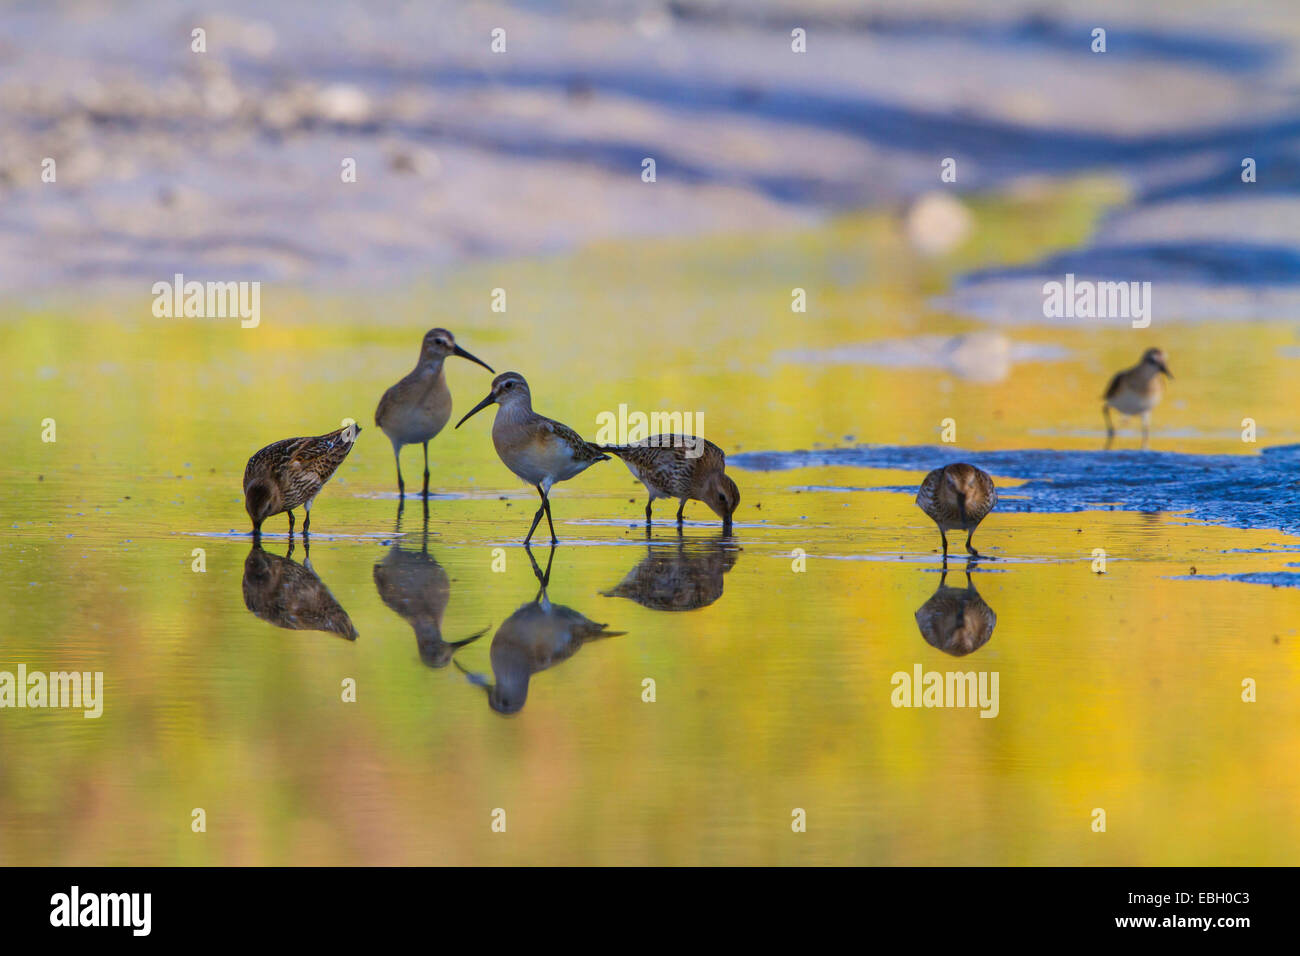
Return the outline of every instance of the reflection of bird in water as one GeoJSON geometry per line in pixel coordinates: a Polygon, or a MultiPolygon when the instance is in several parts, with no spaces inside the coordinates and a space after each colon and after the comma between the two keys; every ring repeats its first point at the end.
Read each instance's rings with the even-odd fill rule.
{"type": "Polygon", "coordinates": [[[256,616],[278,627],[296,630],[316,630],[337,634],[349,640],[354,640],[359,636],[349,617],[311,567],[309,555],[305,556],[305,564],[299,564],[291,559],[293,544],[291,540],[287,554],[283,557],[264,551],[259,542],[254,543],[246,559],[242,584],[245,606],[256,616]]]}
{"type": "Polygon", "coordinates": [[[602,593],[606,596],[627,598],[649,609],[672,611],[694,610],[712,604],[722,595],[724,586],[723,575],[734,567],[740,548],[724,534],[713,540],[689,541],[680,537],[675,543],[647,543],[645,556],[616,587],[602,593]]]}
{"type": "Polygon", "coordinates": [[[514,612],[500,627],[494,636],[490,650],[490,660],[495,682],[490,684],[485,677],[467,671],[455,660],[456,666],[462,669],[473,682],[486,688],[490,708],[499,713],[508,715],[517,713],[523,708],[532,675],[561,663],[574,655],[586,642],[624,634],[605,630],[607,625],[594,622],[570,608],[551,604],[546,592],[554,550],[553,546],[545,573],[541,572],[529,549],[528,554],[541,584],[537,597],[514,612]]]}
{"type": "Polygon", "coordinates": [[[915,613],[915,618],[923,636],[930,645],[953,656],[963,656],[976,650],[988,642],[996,624],[996,615],[979,594],[972,583],[969,568],[966,572],[967,586],[963,588],[945,586],[947,571],[942,574],[939,588],[915,613]]]}
{"type": "Polygon", "coordinates": [[[442,639],[442,619],[450,596],[450,580],[445,570],[428,552],[428,515],[426,502],[425,520],[420,551],[403,549],[398,536],[382,561],[374,565],[373,576],[378,593],[385,604],[405,620],[414,630],[421,660],[431,668],[446,667],[456,650],[481,636],[486,628],[461,641],[447,642],[442,639]]]}

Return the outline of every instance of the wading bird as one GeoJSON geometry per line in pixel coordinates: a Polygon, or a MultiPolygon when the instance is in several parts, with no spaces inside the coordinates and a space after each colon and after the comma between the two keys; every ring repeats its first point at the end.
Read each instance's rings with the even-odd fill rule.
{"type": "Polygon", "coordinates": [[[740,493],[735,483],[725,472],[725,455],[718,446],[706,440],[686,435],[657,435],[626,445],[600,445],[600,449],[623,460],[633,475],[643,483],[649,495],[645,510],[647,530],[651,526],[653,501],[657,498],[675,498],[679,500],[677,522],[680,527],[684,519],[683,510],[687,500],[698,500],[710,507],[723,521],[723,533],[730,533],[733,514],[739,503],[740,493]]]}
{"type": "Polygon", "coordinates": [[[970,464],[955,463],[929,472],[921,484],[915,502],[938,526],[941,534],[945,565],[948,551],[946,532],[950,530],[963,530],[967,532],[966,551],[977,558],[982,556],[971,546],[971,536],[982,520],[997,505],[997,492],[991,476],[970,464]]]}
{"type": "Polygon", "coordinates": [[[1144,352],[1138,364],[1115,374],[1111,380],[1104,396],[1103,412],[1107,429],[1107,449],[1116,437],[1110,413],[1111,408],[1127,416],[1140,415],[1142,426],[1142,448],[1148,447],[1150,412],[1163,398],[1164,384],[1159,375],[1173,378],[1166,364],[1163,350],[1151,347],[1144,352]]]}
{"type": "Polygon", "coordinates": [[[568,426],[533,412],[529,387],[523,376],[515,372],[505,372],[494,379],[490,393],[457,423],[457,429],[468,419],[494,402],[499,406],[492,429],[493,444],[502,462],[519,478],[535,486],[542,501],[523,543],[528,544],[544,512],[553,544],[558,543],[553,526],[549,503],[549,491],[555,483],[572,478],[595,463],[610,458],[568,426]]]}
{"type": "Polygon", "coordinates": [[[376,409],[375,421],[392,443],[397,470],[400,496],[404,499],[404,485],[400,464],[400,449],[407,444],[422,444],[424,451],[424,473],[423,494],[427,498],[429,487],[428,442],[442,430],[451,415],[452,401],[444,373],[444,361],[447,356],[454,355],[470,360],[493,372],[491,367],[459,346],[449,331],[439,328],[428,331],[424,337],[418,362],[414,370],[385,392],[376,409]]]}
{"type": "Polygon", "coordinates": [[[304,537],[309,532],[310,512],[313,500],[352,449],[361,427],[351,424],[321,436],[285,439],[269,445],[255,453],[248,461],[243,480],[246,510],[253,524],[253,536],[260,535],[262,523],[269,517],[288,511],[290,538],[294,529],[293,509],[302,506],[306,512],[303,528],[304,537]]]}

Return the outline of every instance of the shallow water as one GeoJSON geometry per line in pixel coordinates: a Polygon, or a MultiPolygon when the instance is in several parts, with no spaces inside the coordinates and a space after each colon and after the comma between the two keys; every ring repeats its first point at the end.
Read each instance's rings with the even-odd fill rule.
{"type": "MultiPolygon", "coordinates": [[[[1133,361],[1157,330],[1025,328],[1014,339],[1052,350],[1052,361],[1018,361],[993,383],[934,368],[791,360],[788,353],[971,329],[926,304],[947,273],[912,262],[886,219],[865,217],[802,236],[604,247],[562,260],[494,264],[380,301],[267,292],[262,325],[150,318],[148,297],[9,311],[0,345],[15,361],[0,446],[0,596],[6,617],[1,668],[104,671],[104,716],[57,710],[0,711],[0,859],[7,863],[1294,863],[1300,842],[1300,662],[1296,588],[1252,584],[1253,576],[1295,573],[1295,491],[1286,474],[1300,430],[1287,325],[1211,323],[1157,329],[1177,376],[1155,418],[1152,454],[1137,453],[1131,430],[1104,456],[1098,397],[1111,371],[1133,361]],[[663,501],[647,543],[641,489],[618,462],[601,463],[553,493],[559,548],[534,547],[546,594],[521,540],[537,500],[495,460],[485,414],[431,444],[436,499],[397,510],[388,442],[371,426],[316,503],[310,553],[272,518],[259,551],[248,541],[238,481],[248,454],[275,438],[328,431],[349,415],[367,426],[380,393],[412,366],[423,330],[444,323],[477,356],[528,375],[539,410],[591,434],[597,413],[618,407],[703,411],[706,434],[725,448],[744,499],[730,540],[697,502],[679,539],[663,501]],[[944,418],[955,417],[960,450],[997,475],[1004,502],[974,537],[989,559],[970,569],[954,557],[942,575],[935,529],[911,502],[920,475],[957,452],[935,444],[944,418]],[[999,712],[893,707],[893,674],[923,670],[998,672],[999,712]],[[943,600],[961,600],[983,624],[968,636],[943,633],[943,600]],[[808,316],[790,316],[790,286],[816,288],[808,316]],[[509,314],[488,312],[488,289],[511,288],[509,314]],[[1238,422],[1257,418],[1259,443],[1242,443],[1238,422]],[[1258,681],[1258,703],[1242,703],[1242,679],[1258,681]],[[191,833],[191,810],[206,810],[207,832],[191,833]],[[57,420],[57,442],[39,440],[44,418],[57,420]],[[793,809],[807,811],[807,833],[791,833],[793,809]],[[1090,829],[1096,807],[1107,810],[1107,833],[1090,829]],[[491,831],[494,809],[506,810],[506,834],[491,831]],[[356,703],[341,700],[344,680],[356,681],[356,703]]],[[[1024,220],[1087,223],[1023,201],[978,209],[982,230],[1024,220]]],[[[487,391],[487,372],[452,359],[447,372],[459,415],[487,391]]],[[[419,451],[406,449],[407,488],[418,481],[419,451]]],[[[1017,258],[1000,231],[988,235],[995,254],[1017,258]]]]}

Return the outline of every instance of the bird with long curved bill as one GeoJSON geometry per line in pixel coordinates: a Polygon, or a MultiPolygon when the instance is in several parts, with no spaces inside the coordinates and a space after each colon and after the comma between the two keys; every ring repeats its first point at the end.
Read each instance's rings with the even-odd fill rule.
{"type": "Polygon", "coordinates": [[[385,392],[376,408],[375,421],[392,443],[397,470],[400,498],[404,499],[405,490],[400,464],[400,451],[405,444],[422,444],[424,451],[424,471],[423,494],[427,500],[429,486],[428,443],[446,426],[452,411],[452,400],[444,372],[444,360],[448,355],[467,359],[496,374],[490,366],[458,345],[450,332],[436,327],[425,334],[416,368],[385,392]]]}
{"type": "Polygon", "coordinates": [[[490,393],[457,423],[456,428],[491,404],[499,405],[492,430],[493,443],[500,459],[516,476],[534,486],[542,501],[523,543],[529,542],[541,518],[545,513],[553,544],[558,543],[551,516],[549,492],[555,483],[573,478],[596,462],[610,459],[597,446],[585,440],[569,426],[545,417],[533,411],[529,386],[518,372],[505,372],[495,378],[490,393]]]}

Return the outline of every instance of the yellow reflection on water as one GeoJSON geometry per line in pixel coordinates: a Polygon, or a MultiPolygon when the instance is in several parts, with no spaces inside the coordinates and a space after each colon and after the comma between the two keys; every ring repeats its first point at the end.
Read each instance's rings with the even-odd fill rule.
{"type": "MultiPolygon", "coordinates": [[[[538,410],[590,433],[599,412],[630,407],[704,412],[707,435],[731,452],[861,442],[937,443],[940,420],[955,416],[962,448],[1101,446],[1100,394],[1108,376],[1158,339],[1178,375],[1155,418],[1155,448],[1245,454],[1239,420],[1257,418],[1263,445],[1297,439],[1289,329],[1217,324],[1147,330],[1012,329],[1010,337],[1068,349],[1064,360],[1016,365],[1003,382],[976,385],[939,371],[799,363],[783,353],[972,327],[926,308],[927,297],[987,239],[1003,260],[1031,255],[1006,236],[1032,221],[1034,250],[1074,240],[1089,221],[1087,193],[987,206],[965,260],[913,266],[884,218],[845,221],[806,236],[597,248],[562,262],[494,264],[419,293],[371,299],[264,292],[262,325],[150,318],[148,290],[68,310],[14,309],[0,328],[12,375],[0,444],[4,507],[0,667],[105,672],[104,716],[57,710],[0,710],[0,860],[6,863],[1294,863],[1300,759],[1297,590],[1193,577],[1285,568],[1299,542],[1277,533],[1202,527],[1175,515],[993,513],[976,539],[996,560],[978,563],[970,579],[997,626],[964,657],[933,646],[917,619],[940,585],[937,534],[907,495],[847,489],[913,484],[920,474],[831,467],[765,474],[732,469],[745,497],[730,540],[697,502],[680,540],[665,506],[648,543],[642,524],[643,492],[620,462],[602,463],[552,495],[559,537],[545,590],[520,542],[537,502],[494,458],[486,415],[432,442],[434,501],[408,501],[399,526],[389,445],[372,426],[315,504],[310,555],[272,519],[259,553],[246,538],[239,483],[246,457],[273,439],[332,430],[347,416],[368,425],[380,393],[412,366],[425,328],[443,324],[485,362],[528,375],[538,410]],[[921,669],[999,672],[999,714],[892,706],[893,674],[921,669]],[[489,312],[489,291],[509,287],[510,313],[489,312]],[[811,291],[807,315],[788,311],[793,286],[811,291]],[[527,698],[492,698],[527,674],[527,698]],[[39,441],[44,418],[57,420],[57,443],[39,441]],[[1242,703],[1244,678],[1258,681],[1258,702],[1242,703]],[[807,811],[807,833],[791,832],[793,809],[807,811]],[[193,809],[206,811],[207,833],[191,832],[193,809]],[[1091,570],[1096,547],[1109,554],[1104,576],[1091,570]],[[1093,809],[1106,810],[1107,832],[1092,832],[1093,809]],[[495,809],[505,810],[506,833],[490,829],[495,809]]],[[[447,374],[460,413],[486,394],[490,375],[453,358],[447,374]]],[[[964,566],[954,560],[944,584],[965,588],[964,566]]]]}

